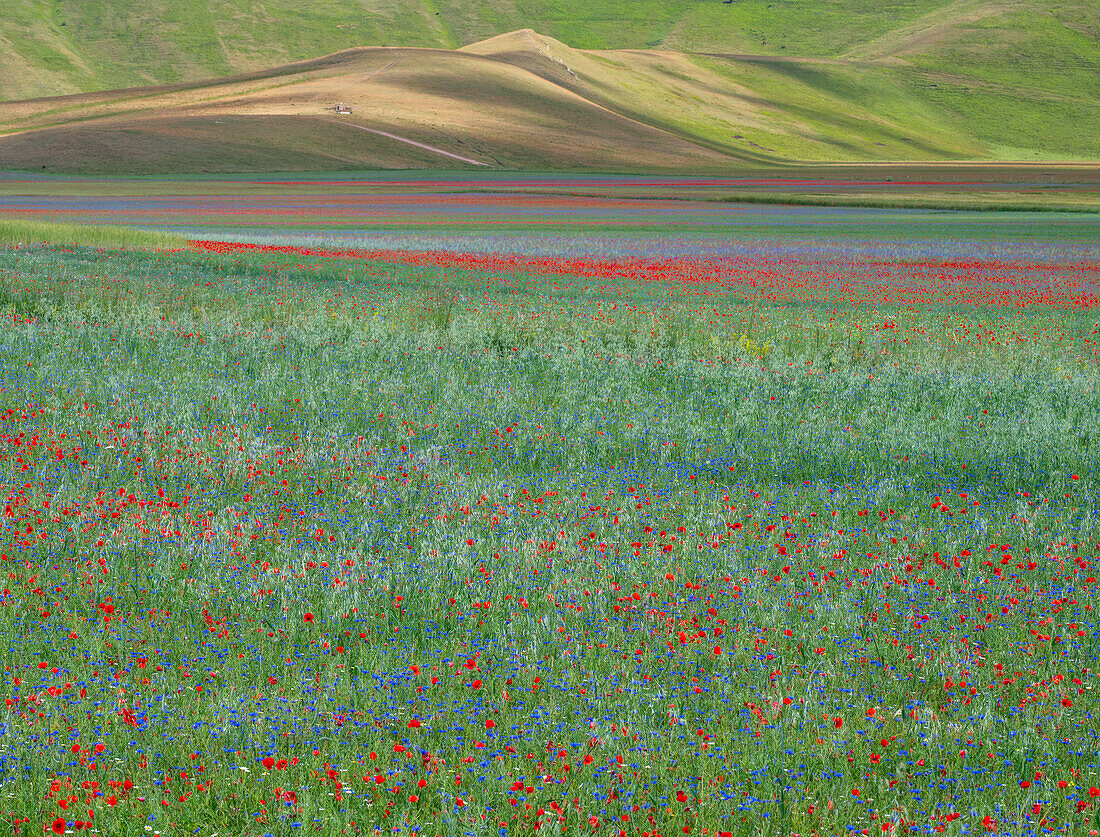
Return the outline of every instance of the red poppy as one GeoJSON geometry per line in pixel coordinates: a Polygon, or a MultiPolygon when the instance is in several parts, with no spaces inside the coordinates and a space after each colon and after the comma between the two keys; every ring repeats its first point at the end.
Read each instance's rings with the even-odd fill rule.
{"type": "Polygon", "coordinates": [[[262,760],[262,764],[267,770],[271,770],[275,764],[275,758],[268,756],[270,757],[266,757],[262,760]]]}
{"type": "Polygon", "coordinates": [[[66,823],[63,818],[58,818],[53,821],[51,828],[55,834],[63,834],[65,830],[66,823]]]}
{"type": "Polygon", "coordinates": [[[309,623],[313,623],[314,617],[311,612],[306,612],[303,617],[305,622],[309,623]]]}

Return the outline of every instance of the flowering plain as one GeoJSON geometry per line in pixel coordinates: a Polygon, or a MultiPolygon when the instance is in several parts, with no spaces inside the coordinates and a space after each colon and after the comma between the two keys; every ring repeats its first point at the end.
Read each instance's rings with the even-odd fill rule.
{"type": "Polygon", "coordinates": [[[1087,246],[846,245],[758,245],[719,255],[641,257],[330,250],[207,242],[182,251],[10,246],[0,251],[0,474],[3,506],[0,625],[4,638],[0,816],[14,834],[370,834],[1095,834],[1100,829],[1097,724],[1097,483],[1100,417],[1096,248],[1087,246]]]}

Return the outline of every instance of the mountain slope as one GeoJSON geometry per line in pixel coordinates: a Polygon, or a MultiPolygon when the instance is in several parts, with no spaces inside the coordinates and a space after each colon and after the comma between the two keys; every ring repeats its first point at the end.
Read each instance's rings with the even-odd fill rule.
{"type": "Polygon", "coordinates": [[[980,156],[982,147],[915,107],[872,107],[877,82],[868,83],[866,69],[839,62],[803,61],[764,61],[651,51],[578,51],[528,29],[455,50],[363,47],[319,59],[220,80],[0,104],[0,167],[101,172],[446,167],[464,164],[523,169],[723,170],[739,164],[794,159],[917,159],[980,156]],[[845,92],[829,89],[835,74],[859,76],[845,92]],[[350,116],[335,116],[330,107],[341,100],[354,110],[350,116]]]}
{"type": "Polygon", "coordinates": [[[8,0],[0,5],[0,98],[11,99],[202,79],[259,69],[363,45],[453,48],[527,26],[584,50],[659,48],[681,51],[840,57],[923,55],[936,64],[939,47],[919,34],[937,26],[973,35],[966,58],[972,67],[1008,57],[1029,62],[1051,52],[1066,59],[1062,49],[1076,35],[1092,41],[1082,52],[1094,64],[1100,51],[1094,0],[878,0],[651,0],[359,0],[101,0],[8,0]],[[1005,56],[1005,44],[1023,46],[1023,55],[1005,56]],[[996,37],[984,30],[996,18],[996,37]]]}
{"type": "MultiPolygon", "coordinates": [[[[639,50],[583,50],[525,28],[454,49],[364,46],[305,61],[209,80],[0,103],[0,168],[113,173],[483,167],[550,170],[719,171],[749,164],[807,161],[981,159],[1000,156],[1100,158],[1100,99],[1084,84],[1078,90],[1028,87],[1008,71],[987,79],[923,68],[919,58],[881,57],[882,46],[871,43],[867,57],[826,58],[639,50]],[[335,116],[331,107],[342,100],[354,110],[350,116],[335,116]]],[[[898,36],[904,46],[916,42],[920,27],[898,36]]]]}
{"type": "Polygon", "coordinates": [[[20,98],[198,79],[251,70],[363,45],[444,47],[451,48],[528,26],[581,48],[671,48],[770,52],[786,49],[802,54],[831,55],[885,32],[943,4],[944,0],[883,0],[869,13],[863,0],[738,0],[733,4],[714,0],[464,0],[248,0],[7,0],[0,8],[0,98],[20,98]]]}
{"type": "Polygon", "coordinates": [[[0,168],[38,168],[92,171],[160,171],[454,167],[462,157],[493,167],[513,168],[582,166],[673,169],[685,166],[723,167],[725,156],[654,127],[618,115],[549,80],[490,58],[446,50],[368,48],[345,51],[321,61],[209,84],[140,89],[0,105],[0,168]],[[355,110],[351,116],[335,117],[330,105],[345,100],[355,110]]]}

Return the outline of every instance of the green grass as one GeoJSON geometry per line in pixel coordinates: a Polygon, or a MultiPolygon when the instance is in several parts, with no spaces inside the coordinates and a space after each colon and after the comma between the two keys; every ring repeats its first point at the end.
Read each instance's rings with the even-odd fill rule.
{"type": "Polygon", "coordinates": [[[117,252],[68,247],[0,250],[0,434],[5,574],[0,619],[4,648],[3,816],[24,835],[93,815],[99,833],[224,834],[531,834],[536,817],[550,833],[644,833],[840,834],[891,825],[894,833],[982,833],[988,816],[1006,833],[1088,834],[1100,821],[1089,787],[1100,784],[1096,750],[1097,561],[1100,392],[1095,311],[770,301],[747,289],[698,297],[705,284],[317,258],[302,255],[117,252]]]}
{"type": "Polygon", "coordinates": [[[0,218],[0,246],[20,245],[25,246],[70,244],[85,247],[124,248],[181,248],[188,245],[185,239],[171,234],[106,225],[86,225],[16,220],[0,218]]]}

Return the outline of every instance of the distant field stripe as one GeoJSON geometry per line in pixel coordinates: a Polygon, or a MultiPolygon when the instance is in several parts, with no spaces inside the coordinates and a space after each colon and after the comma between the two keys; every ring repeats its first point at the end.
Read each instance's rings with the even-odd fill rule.
{"type": "Polygon", "coordinates": [[[661,288],[661,292],[698,300],[737,299],[746,302],[911,306],[958,305],[1022,310],[1033,307],[1074,312],[1100,306],[1100,266],[1091,258],[1045,263],[1030,259],[970,258],[926,258],[904,259],[860,258],[774,258],[757,255],[736,257],[598,258],[587,256],[564,258],[466,252],[338,249],[200,240],[191,240],[191,247],[216,253],[277,253],[299,257],[363,259],[386,263],[519,276],[571,277],[621,283],[632,288],[661,288]]]}
{"type": "Polygon", "coordinates": [[[136,248],[181,249],[187,245],[182,237],[170,233],[99,224],[83,224],[54,223],[32,220],[0,218],[0,246],[51,244],[75,245],[108,248],[136,248]]]}

